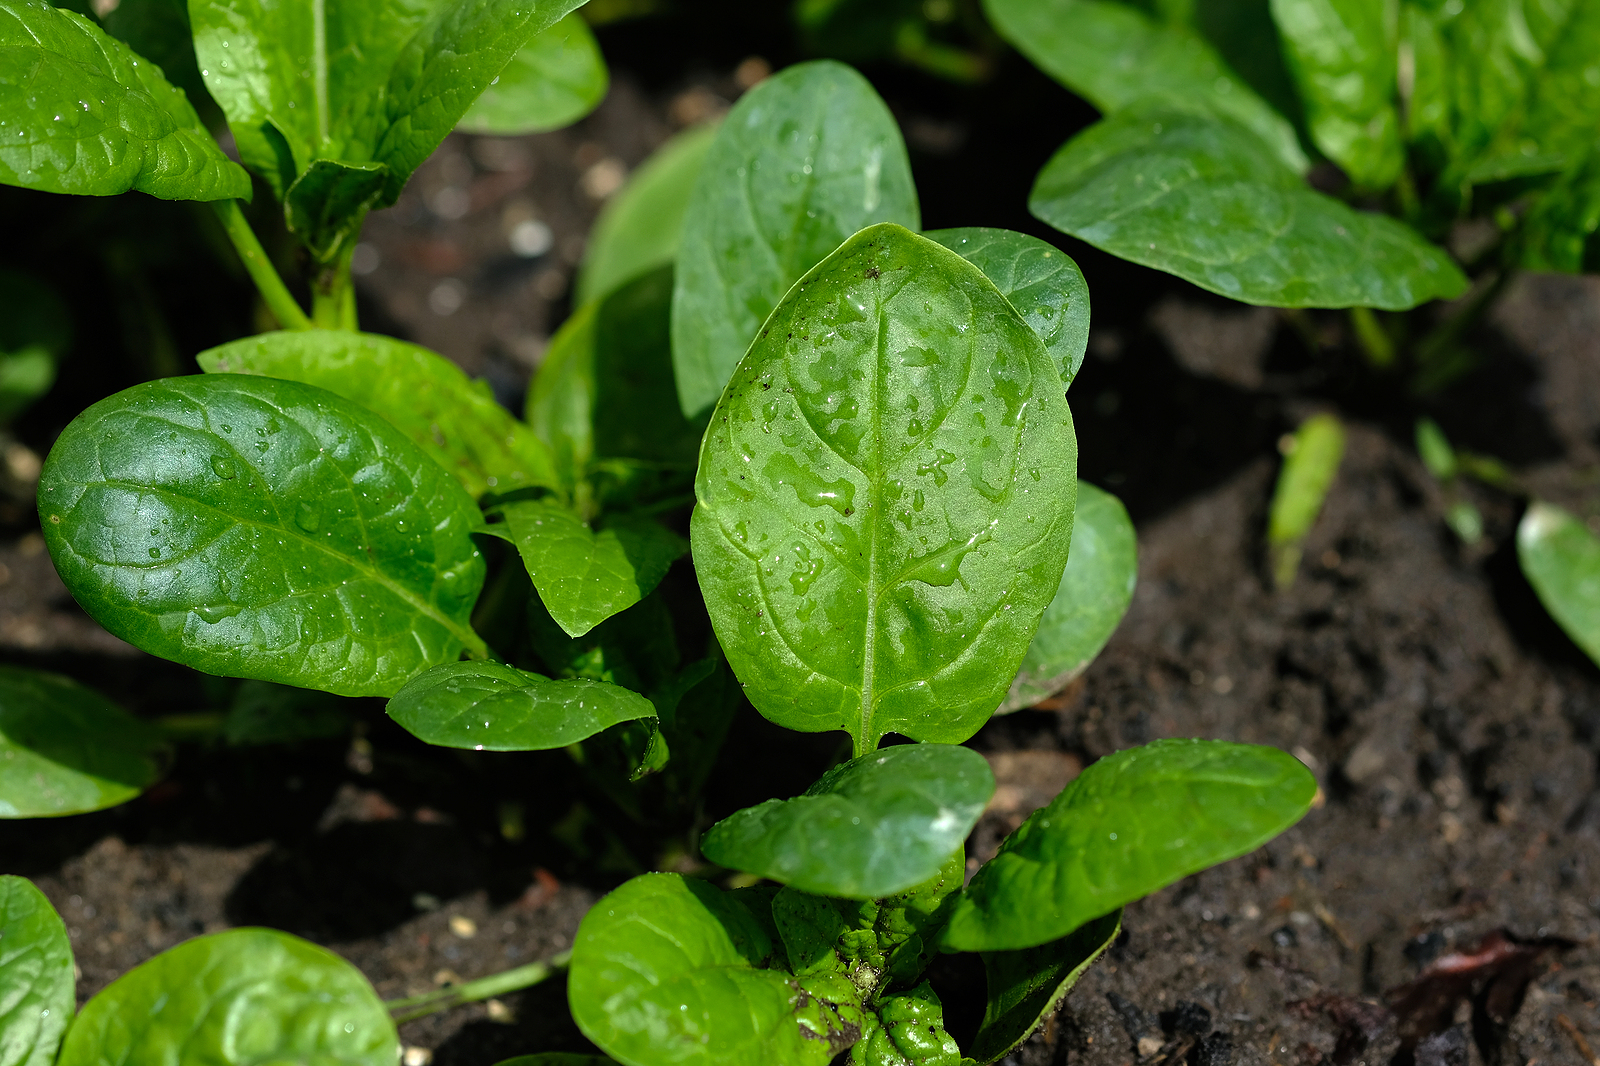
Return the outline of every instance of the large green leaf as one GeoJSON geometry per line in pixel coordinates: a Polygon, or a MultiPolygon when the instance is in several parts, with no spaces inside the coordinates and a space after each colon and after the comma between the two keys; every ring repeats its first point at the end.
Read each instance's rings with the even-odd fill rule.
{"type": "Polygon", "coordinates": [[[404,728],[427,743],[449,747],[501,751],[544,750],[572,745],[621,722],[655,717],[655,708],[645,697],[617,685],[581,678],[554,680],[497,662],[459,662],[436,667],[409,682],[387,705],[387,713],[404,728]]]}
{"type": "Polygon", "coordinates": [[[581,923],[573,945],[568,991],[572,1014],[583,1034],[624,1066],[666,1066],[670,1064],[781,1063],[785,1066],[824,1066],[859,1037],[864,1017],[854,986],[836,974],[796,979],[785,972],[785,956],[772,925],[769,890],[725,893],[706,882],[671,874],[649,874],[634,878],[596,903],[581,923]]]}
{"type": "Polygon", "coordinates": [[[931,879],[972,830],[994,790],[994,778],[984,757],[969,749],[948,744],[903,745],[868,754],[832,769],[796,799],[774,799],[741,811],[714,825],[701,840],[701,853],[719,865],[761,875],[815,895],[865,900],[889,896],[931,879]]]}
{"type": "Polygon", "coordinates": [[[1122,258],[1176,274],[1205,289],[1248,303],[1296,307],[1369,306],[1400,311],[1432,299],[1459,296],[1468,280],[1446,254],[1399,221],[1353,209],[1306,186],[1297,174],[1275,161],[1268,147],[1248,130],[1226,119],[1171,107],[1133,108],[1100,122],[1064,145],[1039,174],[1029,202],[1034,214],[1051,225],[1122,258]]]}
{"type": "Polygon", "coordinates": [[[605,97],[608,86],[608,73],[598,45],[586,22],[574,12],[536,35],[522,47],[461,119],[457,128],[473,134],[521,135],[561,128],[589,113],[605,97]]]}
{"type": "Polygon", "coordinates": [[[1091,965],[1111,945],[1120,931],[1120,908],[1079,928],[1067,936],[1031,949],[983,953],[987,982],[987,998],[983,1020],[970,1050],[972,1059],[983,1066],[1004,1058],[1052,1015],[1061,1001],[1091,965]]]}
{"type": "Polygon", "coordinates": [[[929,231],[923,235],[955,251],[980,269],[1010,302],[1036,332],[1059,364],[1063,382],[1069,386],[1083,364],[1090,324],[1089,290],[1080,270],[1071,258],[1042,240],[1013,231],[988,228],[963,228],[929,231]]]}
{"type": "Polygon", "coordinates": [[[1039,67],[1110,116],[1138,101],[1212,107],[1254,132],[1281,166],[1302,172],[1308,165],[1292,126],[1233,73],[1200,34],[1183,25],[1163,25],[1132,6],[1110,0],[985,0],[984,8],[995,28],[1039,67]]]}
{"type": "Polygon", "coordinates": [[[108,630],[147,651],[211,673],[270,680],[350,695],[390,695],[427,667],[488,651],[468,622],[486,567],[469,534],[482,523],[471,497],[402,432],[368,410],[319,387],[270,378],[220,374],[150,381],[119,393],[82,412],[61,434],[45,463],[38,492],[42,527],[56,567],[80,604],[108,630]]]}
{"type": "Polygon", "coordinates": [[[1129,607],[1137,578],[1137,546],[1135,530],[1122,504],[1116,497],[1080,480],[1070,555],[1056,593],[1042,616],[1039,627],[1000,711],[1007,712],[1026,707],[1059,691],[1083,672],[1106,644],[1129,607]]]}
{"type": "MultiPolygon", "coordinates": [[[[140,57],[156,64],[171,83],[184,92],[206,128],[214,128],[222,122],[220,110],[209,96],[195,56],[186,0],[120,0],[100,17],[100,23],[106,32],[124,42],[140,57]]],[[[86,4],[67,4],[82,14],[86,4]]]]}
{"type": "Polygon", "coordinates": [[[59,193],[108,196],[135,189],[163,199],[213,200],[250,197],[250,179],[213,141],[183,93],[166,81],[159,68],[79,14],[57,8],[44,0],[5,0],[0,5],[0,183],[59,193]]]}
{"type": "Polygon", "coordinates": [[[14,666],[0,666],[0,818],[26,818],[71,815],[118,805],[138,795],[159,778],[167,761],[166,747],[157,731],[99,694],[63,676],[14,666]]]}
{"type": "Polygon", "coordinates": [[[74,1010],[74,961],[66,927],[44,895],[26,878],[0,874],[0,1066],[50,1066],[74,1010]]]}
{"type": "Polygon", "coordinates": [[[402,431],[460,481],[476,497],[492,488],[501,493],[523,486],[557,487],[559,483],[551,456],[536,435],[496,402],[486,382],[471,379],[455,364],[430,350],[381,335],[330,330],[273,331],[200,352],[196,359],[207,372],[260,375],[297,381],[334,392],[382,416],[402,431]]]}
{"type": "Polygon", "coordinates": [[[919,230],[920,213],[905,148],[895,119],[867,81],[852,69],[832,61],[813,61],[789,68],[745,94],[723,122],[705,158],[685,216],[672,316],[673,357],[683,413],[694,417],[715,402],[762,323],[793,284],[855,231],[884,220],[919,230]]]}
{"type": "Polygon", "coordinates": [[[1571,639],[1593,659],[1600,664],[1600,542],[1582,521],[1555,505],[1537,500],[1529,506],[1517,530],[1517,549],[1522,571],[1547,610],[1571,639]]]}
{"type": "Polygon", "coordinates": [[[687,546],[681,538],[649,518],[618,518],[596,530],[566,507],[546,500],[510,502],[501,507],[506,527],[548,612],[568,635],[576,638],[648,595],[687,546]]]}
{"type": "Polygon", "coordinates": [[[697,573],[718,636],[753,705],[779,725],[806,731],[847,730],[863,755],[886,733],[953,743],[971,737],[998,705],[1065,567],[1076,488],[1076,443],[1059,373],[1039,338],[981,272],[953,252],[890,223],[856,234],[795,287],[767,321],[717,408],[702,449],[691,534],[697,573]]]}
{"type": "Polygon", "coordinates": [[[360,972],[334,953],[283,932],[249,927],[188,940],[129,971],[88,1002],[66,1036],[58,1066],[102,1066],[106,1063],[203,1063],[225,1066],[306,1063],[321,1066],[394,1066],[399,1052],[398,1036],[382,1002],[360,972]]]}
{"type": "Polygon", "coordinates": [[[580,305],[598,299],[627,281],[676,259],[691,192],[716,132],[715,124],[703,124],[684,131],[669,139],[638,168],[604,208],[590,232],[574,288],[575,299],[580,305]]]}
{"type": "Polygon", "coordinates": [[[1274,748],[1201,740],[1164,740],[1102,758],[1077,777],[1052,803],[1034,813],[981,869],[956,903],[943,942],[956,950],[1009,951],[1045,944],[1185,876],[1253,850],[1296,822],[1309,809],[1318,784],[1301,762],[1274,748]]]}
{"type": "Polygon", "coordinates": [[[1284,41],[1285,50],[1306,107],[1311,136],[1319,149],[1342,167],[1358,186],[1384,190],[1396,180],[1405,162],[1396,103],[1398,5],[1390,0],[1272,0],[1272,14],[1284,41]]]}

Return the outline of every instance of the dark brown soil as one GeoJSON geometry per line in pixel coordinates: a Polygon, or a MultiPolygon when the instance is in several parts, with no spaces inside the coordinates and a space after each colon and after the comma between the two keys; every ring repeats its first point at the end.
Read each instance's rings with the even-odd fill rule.
{"type": "MultiPolygon", "coordinates": [[[[1163,736],[1207,736],[1290,749],[1318,774],[1323,798],[1303,823],[1257,853],[1185,881],[1127,909],[1123,936],[1013,1064],[1579,1064],[1600,1041],[1600,673],[1547,619],[1518,573],[1511,540],[1521,501],[1486,489],[1467,489],[1487,519],[1484,545],[1464,549],[1442,523],[1445,501],[1409,447],[1412,418],[1429,409],[1459,443],[1510,461],[1540,493],[1588,516],[1600,512],[1600,281],[1524,278],[1474,340],[1485,366],[1447,394],[1422,402],[1356,374],[1333,349],[1314,359],[1276,312],[1239,308],[1058,239],[1084,266],[1097,302],[1090,360],[1072,390],[1086,477],[1124,496],[1140,528],[1140,586],[1126,621],[1079,685],[1044,709],[995,720],[972,743],[992,759],[1001,786],[969,849],[978,858],[1096,756],[1163,736]],[[1326,405],[1348,419],[1350,447],[1294,588],[1278,593],[1265,578],[1262,533],[1280,434],[1326,405]]],[[[363,703],[351,737],[287,749],[185,745],[169,780],[132,804],[93,816],[0,825],[0,870],[33,876],[68,921],[87,997],[137,963],[193,934],[246,923],[281,927],[327,944],[364,969],[385,997],[405,997],[562,950],[588,904],[640,865],[601,830],[560,755],[500,756],[426,749],[363,703]]],[[[640,74],[619,74],[605,107],[570,131],[510,141],[453,137],[420,172],[396,210],[371,219],[362,300],[365,320],[437,348],[488,379],[513,406],[565,306],[573,268],[604,193],[670,132],[735,98],[738,54],[707,45],[709,73],[661,73],[626,34],[615,38],[640,74]],[[548,252],[517,256],[507,234],[530,219],[550,228],[548,252]]],[[[1032,170],[1081,117],[1081,106],[1013,70],[985,96],[951,97],[891,71],[881,81],[911,138],[928,223],[1033,226],[1020,211],[1032,170]],[[1003,93],[1032,94],[1060,106],[1030,140],[991,129],[986,110],[1003,93]]],[[[216,708],[230,688],[140,655],[99,630],[71,605],[33,534],[0,550],[0,656],[70,672],[150,715],[216,708]]],[[[559,983],[404,1026],[402,1039],[441,1066],[486,1066],[515,1053],[579,1048],[559,983]]],[[[780,733],[751,716],[737,724],[706,817],[805,784],[833,753],[833,740],[780,733]],[[760,765],[778,765],[782,781],[749,779],[760,765]]],[[[973,973],[954,965],[940,973],[953,1028],[975,1024],[973,973]]],[[[41,451],[64,419],[39,417],[24,434],[41,451]]]]}

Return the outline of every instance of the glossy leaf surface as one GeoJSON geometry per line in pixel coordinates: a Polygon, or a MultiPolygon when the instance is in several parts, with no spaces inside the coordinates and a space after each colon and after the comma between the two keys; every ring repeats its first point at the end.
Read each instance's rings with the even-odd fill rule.
{"type": "Polygon", "coordinates": [[[942,1003],[927,981],[909,990],[884,996],[877,1001],[862,1038],[851,1050],[850,1063],[854,1066],[959,1066],[962,1057],[955,1039],[944,1028],[942,1003]]]}
{"type": "Polygon", "coordinates": [[[703,855],[721,866],[758,874],[820,896],[868,900],[888,896],[929,880],[968,836],[994,790],[994,778],[985,759],[972,750],[948,744],[901,745],[872,753],[832,769],[801,796],[786,800],[774,799],[738,812],[713,826],[700,841],[703,855]]]}
{"type": "Polygon", "coordinates": [[[248,175],[222,152],[200,121],[185,95],[164,78],[159,68],[85,18],[41,0],[8,0],[0,9],[0,183],[50,192],[105,196],[135,190],[163,199],[213,200],[251,196],[248,175]]]}
{"type": "Polygon", "coordinates": [[[1115,940],[1121,928],[1121,909],[1085,924],[1067,936],[1031,949],[983,953],[987,982],[987,997],[983,1019],[971,1048],[972,1058],[982,1066],[1003,1059],[1050,1017],[1083,974],[1115,940]]]}
{"type": "Polygon", "coordinates": [[[470,379],[457,365],[427,349],[380,335],[330,330],[274,331],[209,349],[196,357],[202,368],[211,373],[251,374],[300,381],[338,394],[376,413],[401,430],[477,497],[492,487],[501,493],[522,486],[556,487],[558,483],[550,454],[535,435],[496,402],[486,382],[470,379]]]}
{"type": "Polygon", "coordinates": [[[1010,302],[1036,332],[1057,362],[1064,383],[1070,386],[1082,364],[1086,350],[1090,323],[1089,289],[1077,265],[1068,255],[1039,239],[1013,231],[988,228],[960,228],[927,232],[923,235],[954,251],[978,267],[1010,302]]]}
{"type": "Polygon", "coordinates": [[[52,817],[93,811],[127,802],[157,781],[167,762],[166,746],[156,731],[98,693],[60,675],[13,666],[0,666],[0,818],[52,817]]]}
{"type": "Polygon", "coordinates": [[[974,266],[933,242],[886,223],[855,235],[796,286],[767,322],[716,410],[702,450],[691,530],[697,572],[717,634],[753,705],[773,722],[804,731],[847,730],[863,755],[888,732],[954,744],[972,735],[997,707],[1065,567],[1076,487],[1076,444],[1057,366],[1033,330],[974,266]]]}
{"type": "Polygon", "coordinates": [[[543,750],[571,745],[621,722],[656,717],[652,703],[639,694],[613,684],[581,678],[555,680],[496,662],[460,662],[437,667],[411,681],[388,703],[387,713],[407,730],[427,743],[449,747],[501,751],[543,750]]]}
{"type": "Polygon", "coordinates": [[[687,546],[681,538],[650,519],[618,519],[596,531],[564,506],[542,500],[507,503],[501,508],[507,528],[540,597],[552,617],[569,636],[577,637],[648,595],[687,546]]]}
{"type": "Polygon", "coordinates": [[[1592,659],[1600,664],[1600,542],[1582,521],[1557,506],[1537,500],[1529,506],[1517,529],[1518,557],[1523,573],[1547,610],[1566,633],[1592,659]]]}
{"type": "Polygon", "coordinates": [[[390,695],[427,667],[457,660],[463,650],[487,653],[468,622],[486,567],[469,534],[482,523],[473,499],[438,465],[390,423],[334,393],[295,382],[251,376],[219,374],[149,381],[96,403],[67,426],[45,462],[39,492],[42,527],[56,567],[79,603],[108,630],[147,651],[210,673],[275,681],[350,695],[390,695]]]}
{"type": "Polygon", "coordinates": [[[583,304],[599,298],[631,279],[675,260],[691,193],[716,132],[716,125],[708,123],[684,131],[669,139],[638,168],[602,210],[591,231],[574,288],[576,303],[583,304]]]}
{"type": "Polygon", "coordinates": [[[920,213],[905,148],[895,119],[867,81],[852,69],[830,60],[796,65],[766,80],[741,97],[722,124],[706,156],[689,202],[678,259],[672,319],[673,356],[682,411],[691,418],[715,403],[760,326],[793,283],[858,230],[885,220],[919,230],[920,213]]]}
{"type": "Polygon", "coordinates": [[[194,938],[164,952],[120,977],[88,1002],[66,1036],[58,1066],[100,1066],[104,1063],[203,1063],[232,1066],[295,1062],[347,1066],[393,1066],[398,1055],[399,1038],[380,999],[360,972],[337,955],[297,937],[269,929],[245,928],[194,938]]]}
{"type": "Polygon", "coordinates": [[[1047,73],[1110,116],[1139,101],[1214,108],[1253,132],[1282,167],[1302,172],[1308,165],[1292,126],[1234,74],[1201,35],[1184,25],[1163,25],[1130,4],[1106,0],[984,0],[985,12],[1003,37],[1047,73]]]}
{"type": "Polygon", "coordinates": [[[859,1036],[863,1015],[852,985],[841,978],[793,979],[783,970],[784,956],[770,917],[770,889],[725,893],[709,883],[672,874],[649,874],[634,878],[596,903],[581,923],[574,942],[567,989],[573,1017],[586,1037],[625,1066],[667,1066],[671,1064],[782,1063],[786,1066],[825,1066],[859,1036]]]}
{"type": "Polygon", "coordinates": [[[1041,617],[1040,625],[1000,711],[1010,711],[1026,707],[1060,691],[1083,671],[1102,650],[1129,607],[1137,579],[1137,543],[1134,527],[1119,499],[1087,483],[1079,481],[1071,553],[1054,598],[1041,617]]]}
{"type": "Polygon", "coordinates": [[[592,110],[604,98],[609,84],[608,73],[598,45],[586,22],[576,13],[568,14],[525,44],[470,107],[457,126],[467,133],[502,135],[520,135],[556,129],[575,121],[592,110]]]}
{"type": "Polygon", "coordinates": [[[26,878],[0,874],[0,1066],[50,1066],[75,1009],[73,956],[67,929],[45,896],[26,878]]]}
{"type": "Polygon", "coordinates": [[[1084,771],[1050,804],[1034,813],[978,872],[956,904],[943,943],[956,950],[1009,951],[1045,944],[1183,877],[1251,851],[1298,821],[1309,808],[1318,785],[1308,770],[1292,756],[1269,747],[1200,740],[1164,740],[1102,758],[1084,771]]]}
{"type": "Polygon", "coordinates": [[[1355,210],[1307,187],[1295,173],[1275,163],[1265,146],[1245,129],[1223,119],[1172,109],[1133,109],[1096,124],[1067,143],[1038,174],[1029,207],[1042,220],[1119,257],[1173,273],[1211,291],[1248,303],[1295,307],[1369,306],[1400,311],[1431,299],[1458,296],[1468,280],[1445,253],[1397,220],[1355,210]]]}

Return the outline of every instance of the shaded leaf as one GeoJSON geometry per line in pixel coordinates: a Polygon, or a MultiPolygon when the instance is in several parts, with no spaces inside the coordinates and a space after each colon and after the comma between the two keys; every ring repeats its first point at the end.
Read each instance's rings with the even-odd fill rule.
{"type": "Polygon", "coordinates": [[[955,905],[943,939],[948,948],[973,951],[1010,951],[1045,944],[1183,877],[1251,851],[1299,820],[1309,808],[1318,785],[1308,770],[1295,758],[1274,748],[1203,740],[1164,740],[1102,758],[1083,772],[1050,804],[1034,813],[978,872],[955,905]]]}
{"type": "Polygon", "coordinates": [[[350,695],[390,695],[426,668],[487,650],[468,621],[486,570],[469,534],[482,522],[473,500],[440,467],[390,423],[334,393],[295,382],[227,373],[147,382],[117,394],[83,411],[62,433],[44,464],[39,493],[42,528],[56,568],[80,604],[109,631],[145,650],[210,673],[275,681],[350,695]]]}
{"type": "Polygon", "coordinates": [[[719,404],[702,449],[691,530],[697,572],[717,635],[755,708],[779,725],[804,731],[847,730],[862,755],[887,733],[954,744],[972,735],[998,706],[1065,566],[1075,489],[1076,442],[1056,365],[1035,333],[976,267],[933,242],[886,223],[855,235],[796,286],[769,319],[719,404]]]}
{"type": "Polygon", "coordinates": [[[236,746],[289,743],[340,736],[348,732],[351,726],[350,714],[340,699],[323,693],[260,681],[245,681],[240,686],[222,725],[222,733],[228,743],[236,746]]]}
{"type": "Polygon", "coordinates": [[[10,420],[48,391],[55,379],[57,363],[67,351],[73,333],[70,311],[56,290],[29,273],[0,269],[0,421],[10,420]]]}
{"type": "Polygon", "coordinates": [[[796,65],[766,80],[740,98],[721,126],[705,158],[685,215],[672,314],[672,348],[681,408],[691,418],[714,404],[763,321],[796,281],[855,231],[884,220],[920,229],[920,214],[905,148],[896,121],[868,82],[852,69],[830,60],[796,65]]]}
{"type": "Polygon", "coordinates": [[[0,1066],[50,1066],[75,1008],[73,956],[67,929],[45,896],[26,878],[0,874],[0,1066]]]}
{"type": "Polygon", "coordinates": [[[574,12],[530,38],[469,108],[457,126],[465,132],[496,135],[522,135],[561,128],[589,113],[605,97],[608,86],[608,73],[598,45],[586,22],[574,12]]]}
{"type": "Polygon", "coordinates": [[[984,757],[967,748],[940,744],[895,746],[865,755],[831,770],[797,798],[771,800],[738,812],[708,829],[699,846],[707,859],[722,866],[764,876],[815,895],[877,900],[932,879],[971,831],[994,790],[994,778],[984,757]]]}
{"type": "Polygon", "coordinates": [[[1517,552],[1522,571],[1546,609],[1566,633],[1592,659],[1600,664],[1600,540],[1577,518],[1553,504],[1535,500],[1528,508],[1517,529],[1517,552]]]}
{"type": "Polygon", "coordinates": [[[360,221],[381,196],[387,180],[387,168],[380,164],[369,163],[353,165],[326,159],[314,160],[289,187],[284,197],[285,220],[289,230],[322,262],[332,261],[347,241],[359,235],[360,221]]]}

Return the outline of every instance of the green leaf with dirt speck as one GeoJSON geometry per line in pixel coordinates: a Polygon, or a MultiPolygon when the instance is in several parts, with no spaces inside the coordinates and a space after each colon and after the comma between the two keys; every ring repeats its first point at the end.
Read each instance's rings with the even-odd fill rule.
{"type": "Polygon", "coordinates": [[[976,733],[1002,699],[1066,564],[1076,487],[1076,443],[1056,364],[1034,331],[978,269],[948,249],[890,223],[856,234],[797,284],[769,319],[719,403],[702,447],[691,532],[696,569],[716,632],[753,705],[775,723],[802,731],[847,730],[860,756],[891,731],[916,739],[957,743],[976,733]]]}
{"type": "Polygon", "coordinates": [[[1529,506],[1517,529],[1517,549],[1521,570],[1545,607],[1565,632],[1592,659],[1600,664],[1600,542],[1585,523],[1553,504],[1537,500],[1529,506]]]}
{"type": "Polygon", "coordinates": [[[74,1009],[74,962],[67,928],[46,897],[27,879],[12,875],[0,875],[0,1066],[51,1066],[74,1009]]]}
{"type": "Polygon", "coordinates": [[[249,176],[223,152],[203,126],[186,96],[164,78],[160,69],[84,17],[41,0],[8,0],[0,6],[0,183],[51,192],[102,196],[137,190],[162,199],[215,200],[251,197],[249,176]]]}
{"type": "Polygon", "coordinates": [[[1163,740],[1108,756],[1094,763],[1004,842],[994,859],[982,866],[956,904],[944,935],[945,947],[968,951],[1007,951],[1033,947],[1064,937],[1084,924],[1193,873],[1254,850],[1299,820],[1309,809],[1318,787],[1315,778],[1297,759],[1275,748],[1204,740],[1163,740]]]}
{"type": "Polygon", "coordinates": [[[274,929],[245,928],[194,938],[166,951],[117,979],[87,1003],[67,1035],[57,1066],[100,1066],[105,1063],[206,1063],[221,1066],[253,1066],[264,1063],[314,1063],[318,1066],[394,1066],[400,1042],[386,1009],[365,977],[352,965],[324,948],[274,929]]]}
{"type": "Polygon", "coordinates": [[[894,117],[866,80],[848,66],[825,60],[799,64],[771,77],[741,97],[722,124],[706,156],[687,209],[679,252],[672,322],[673,356],[682,411],[692,418],[714,403],[763,322],[795,281],[862,227],[885,221],[920,229],[920,212],[904,144],[894,117]]]}
{"type": "Polygon", "coordinates": [[[850,1066],[959,1066],[961,1055],[955,1040],[944,1028],[942,1004],[929,983],[925,981],[908,991],[884,996],[875,1003],[861,1040],[851,1048],[850,1066]]]}
{"type": "Polygon", "coordinates": [[[798,798],[770,800],[739,812],[713,826],[700,842],[703,855],[719,865],[760,875],[816,895],[865,900],[890,896],[934,877],[972,829],[994,791],[994,778],[984,757],[969,749],[946,744],[901,745],[874,752],[832,769],[798,798]]]}
{"type": "Polygon", "coordinates": [[[520,487],[555,487],[559,484],[549,451],[531,430],[498,404],[484,381],[470,379],[458,366],[428,349],[380,335],[331,330],[273,331],[200,352],[196,359],[207,372],[261,375],[298,381],[334,392],[382,416],[401,430],[477,497],[492,488],[501,493],[520,487]]]}
{"type": "Polygon", "coordinates": [[[132,799],[158,780],[168,760],[167,747],[156,730],[98,693],[60,675],[13,666],[0,666],[0,818],[32,818],[77,814],[117,805],[132,799]]]}
{"type": "Polygon", "coordinates": [[[488,650],[468,620],[485,575],[485,564],[470,535],[482,522],[474,501],[447,473],[392,424],[334,393],[296,382],[231,373],[149,381],[109,397],[80,414],[60,436],[44,464],[38,495],[42,528],[57,571],[80,604],[106,629],[148,652],[209,673],[274,681],[349,695],[391,695],[424,669],[488,650]]]}
{"type": "Polygon", "coordinates": [[[1079,480],[1071,552],[1055,596],[1046,609],[1017,676],[1001,708],[1002,713],[1024,708],[1060,691],[1083,672],[1104,647],[1130,606],[1137,578],[1137,535],[1123,505],[1115,496],[1079,480]]]}
{"type": "Polygon", "coordinates": [[[459,662],[436,667],[409,682],[387,705],[387,714],[403,727],[427,743],[449,747],[501,751],[545,750],[574,744],[622,722],[656,717],[656,710],[649,700],[633,691],[614,684],[582,678],[556,680],[495,662],[459,662]]]}
{"type": "Polygon", "coordinates": [[[476,100],[458,124],[460,131],[477,134],[516,136],[557,129],[587,115],[607,95],[608,73],[598,45],[584,18],[572,12],[538,34],[525,44],[476,100]]]}
{"type": "Polygon", "coordinates": [[[626,1066],[711,1066],[728,1063],[782,1063],[786,1066],[825,1066],[859,1037],[865,1016],[853,985],[836,974],[797,979],[786,972],[786,959],[770,917],[771,893],[757,890],[727,893],[704,881],[659,872],[636,877],[597,902],[580,925],[573,946],[567,989],[573,1017],[586,1037],[626,1066]]]}

